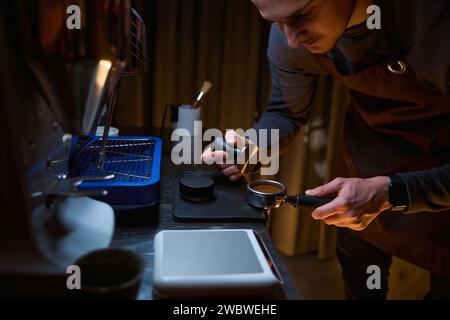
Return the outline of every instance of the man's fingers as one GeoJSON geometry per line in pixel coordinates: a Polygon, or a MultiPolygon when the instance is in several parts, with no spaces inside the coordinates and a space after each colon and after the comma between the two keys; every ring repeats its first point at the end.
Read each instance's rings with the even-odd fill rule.
{"type": "Polygon", "coordinates": [[[239,174],[239,169],[234,165],[227,167],[222,170],[222,172],[225,176],[229,177],[233,177],[231,176],[235,175],[239,174]]]}
{"type": "Polygon", "coordinates": [[[213,158],[214,153],[211,148],[208,148],[204,150],[201,157],[202,159],[202,161],[206,162],[210,162],[213,158]]]}
{"type": "Polygon", "coordinates": [[[328,218],[336,214],[336,211],[318,212],[317,209],[313,211],[312,214],[313,219],[318,220],[323,220],[328,218]]]}
{"type": "Polygon", "coordinates": [[[345,205],[345,204],[341,198],[338,197],[334,199],[334,200],[327,204],[323,206],[316,208],[312,213],[312,217],[317,220],[323,220],[330,217],[334,214],[341,211],[342,213],[342,210],[345,205]]]}
{"type": "Polygon", "coordinates": [[[211,147],[209,147],[203,151],[202,155],[202,159],[208,157],[210,157],[212,153],[212,151],[211,147]]]}
{"type": "Polygon", "coordinates": [[[337,178],[332,181],[326,184],[310,190],[306,190],[306,194],[310,196],[314,196],[323,197],[332,195],[337,194],[342,187],[344,180],[343,178],[337,178]]]}
{"type": "Polygon", "coordinates": [[[343,228],[349,228],[349,227],[348,223],[337,223],[333,225],[336,227],[343,228]]]}
{"type": "Polygon", "coordinates": [[[324,219],[323,222],[328,225],[332,225],[341,224],[344,222],[341,215],[339,214],[334,214],[330,216],[329,217],[324,219]]]}
{"type": "Polygon", "coordinates": [[[210,147],[203,152],[202,157],[203,162],[210,165],[215,164],[225,164],[226,160],[226,152],[222,151],[212,151],[210,147]]]}
{"type": "Polygon", "coordinates": [[[217,164],[217,167],[221,170],[225,169],[233,165],[227,164],[217,164]]]}
{"type": "Polygon", "coordinates": [[[248,141],[243,137],[239,135],[234,131],[227,131],[225,135],[225,141],[230,145],[235,146],[233,145],[242,146],[242,147],[248,144],[248,141]]]}
{"type": "Polygon", "coordinates": [[[334,225],[338,226],[347,225],[353,221],[353,219],[348,215],[344,213],[336,213],[323,220],[327,225],[334,225]]]}
{"type": "Polygon", "coordinates": [[[236,165],[226,163],[227,155],[226,151],[217,150],[219,151],[212,151],[210,147],[203,152],[202,157],[203,162],[210,165],[216,164],[218,168],[222,170],[222,173],[232,181],[238,181],[242,176],[239,169],[236,165]]]}
{"type": "Polygon", "coordinates": [[[242,176],[239,172],[239,174],[232,175],[230,178],[230,180],[234,182],[239,180],[239,178],[240,180],[242,176]]]}

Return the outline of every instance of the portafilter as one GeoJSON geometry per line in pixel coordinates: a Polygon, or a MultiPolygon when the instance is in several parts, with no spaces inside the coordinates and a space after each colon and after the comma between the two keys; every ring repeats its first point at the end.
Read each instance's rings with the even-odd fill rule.
{"type": "Polygon", "coordinates": [[[305,195],[296,195],[290,196],[288,195],[286,186],[281,182],[270,180],[257,180],[250,182],[247,186],[247,201],[249,205],[258,209],[263,209],[267,212],[280,207],[285,203],[289,203],[295,207],[305,207],[313,209],[324,205],[332,201],[334,198],[322,197],[317,197],[305,195]]]}

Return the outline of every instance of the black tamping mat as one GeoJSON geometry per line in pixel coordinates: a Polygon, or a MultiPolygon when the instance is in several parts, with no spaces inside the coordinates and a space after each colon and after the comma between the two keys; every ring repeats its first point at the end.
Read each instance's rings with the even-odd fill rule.
{"type": "Polygon", "coordinates": [[[244,181],[232,182],[221,173],[187,173],[174,177],[173,200],[173,215],[175,219],[183,221],[199,221],[248,222],[265,222],[266,218],[262,210],[256,209],[248,205],[246,197],[246,184],[244,181]],[[212,196],[206,199],[199,200],[197,196],[189,201],[189,196],[185,196],[186,184],[190,186],[195,184],[195,177],[199,177],[198,183],[204,186],[209,178],[214,181],[212,196]]]}

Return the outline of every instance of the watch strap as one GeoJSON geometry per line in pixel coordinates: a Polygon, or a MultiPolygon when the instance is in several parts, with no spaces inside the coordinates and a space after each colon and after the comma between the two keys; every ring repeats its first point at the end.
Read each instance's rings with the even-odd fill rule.
{"type": "Polygon", "coordinates": [[[400,175],[395,174],[390,176],[391,181],[389,187],[389,202],[392,206],[391,211],[404,211],[408,208],[409,204],[409,196],[406,184],[400,175]]]}

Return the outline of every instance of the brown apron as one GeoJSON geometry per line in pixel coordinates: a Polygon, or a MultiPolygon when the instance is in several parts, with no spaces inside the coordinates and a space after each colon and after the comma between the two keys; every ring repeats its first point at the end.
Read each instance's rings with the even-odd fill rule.
{"type": "MultiPolygon", "coordinates": [[[[350,91],[353,100],[346,114],[343,155],[349,176],[365,178],[390,175],[394,173],[429,169],[450,162],[450,96],[444,96],[437,90],[418,81],[412,67],[396,53],[390,61],[374,65],[354,75],[344,75],[338,72],[332,60],[325,56],[316,56],[316,61],[324,70],[343,82],[350,91]],[[403,71],[397,61],[401,61],[407,69],[403,71]],[[393,66],[394,72],[388,69],[389,63],[393,66]]],[[[445,277],[450,279],[450,211],[439,213],[423,213],[417,214],[383,213],[363,231],[354,233],[363,239],[389,253],[445,277]]]]}

